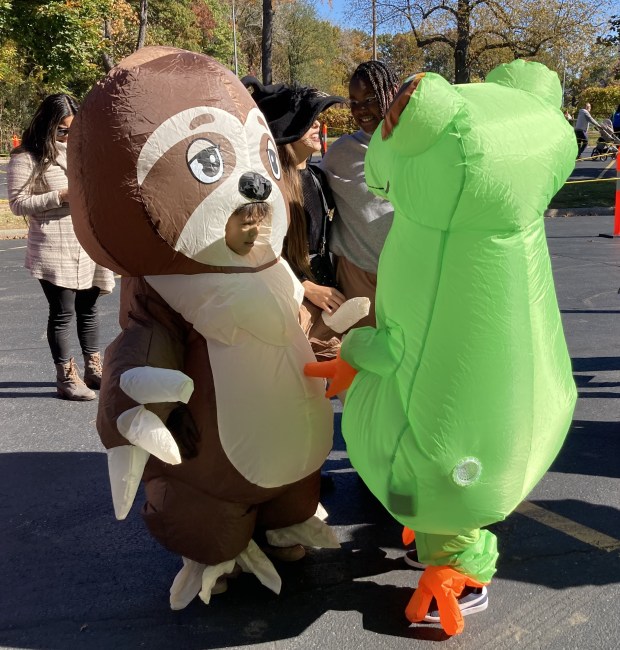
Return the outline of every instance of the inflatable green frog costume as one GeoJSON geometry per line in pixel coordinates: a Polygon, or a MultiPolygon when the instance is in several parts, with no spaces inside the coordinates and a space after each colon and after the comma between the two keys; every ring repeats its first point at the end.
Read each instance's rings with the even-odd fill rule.
{"type": "Polygon", "coordinates": [[[543,221],[543,210],[573,170],[576,151],[575,135],[561,112],[561,88],[557,75],[540,64],[518,60],[493,70],[484,83],[453,86],[433,73],[414,76],[404,84],[369,146],[365,167],[367,184],[374,193],[390,200],[395,208],[394,221],[380,259],[376,300],[377,328],[359,328],[346,335],[340,357],[358,371],[346,396],[342,428],[351,462],[374,494],[400,523],[415,531],[419,560],[429,565],[406,612],[411,621],[423,619],[432,595],[437,599],[443,627],[452,635],[463,630],[456,598],[464,587],[487,584],[496,570],[496,536],[480,528],[503,519],[526,497],[548,468],[561,447],[571,422],[576,394],[553,283],[543,221]],[[442,601],[445,590],[454,592],[447,604],[442,601]]]}

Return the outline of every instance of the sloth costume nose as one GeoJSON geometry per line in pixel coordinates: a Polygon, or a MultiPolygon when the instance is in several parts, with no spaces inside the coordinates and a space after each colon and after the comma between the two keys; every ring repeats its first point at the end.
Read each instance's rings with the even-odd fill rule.
{"type": "Polygon", "coordinates": [[[267,199],[271,193],[272,187],[271,182],[260,174],[253,172],[247,172],[240,177],[238,185],[240,193],[246,198],[250,200],[263,201],[267,199]]]}

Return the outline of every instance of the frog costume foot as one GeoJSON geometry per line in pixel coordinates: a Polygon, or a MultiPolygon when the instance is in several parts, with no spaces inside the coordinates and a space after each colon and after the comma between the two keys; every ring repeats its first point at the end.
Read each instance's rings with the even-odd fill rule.
{"type": "Polygon", "coordinates": [[[437,604],[441,626],[448,635],[460,634],[464,628],[463,615],[458,600],[466,587],[483,588],[484,584],[447,566],[429,566],[423,573],[418,586],[405,610],[406,617],[411,623],[424,621],[428,613],[433,597],[437,604]]]}
{"type": "Polygon", "coordinates": [[[473,594],[466,604],[457,600],[463,595],[466,588],[480,589],[489,583],[494,574],[498,555],[496,537],[488,530],[475,529],[458,535],[436,535],[419,532],[415,533],[406,526],[401,535],[406,546],[415,540],[419,561],[428,565],[421,577],[418,585],[404,613],[410,622],[439,622],[446,633],[450,635],[460,634],[464,628],[463,615],[477,612],[486,609],[487,598],[485,589],[477,598],[473,594]],[[433,597],[437,603],[435,608],[439,613],[438,621],[435,616],[428,616],[433,597]]]}

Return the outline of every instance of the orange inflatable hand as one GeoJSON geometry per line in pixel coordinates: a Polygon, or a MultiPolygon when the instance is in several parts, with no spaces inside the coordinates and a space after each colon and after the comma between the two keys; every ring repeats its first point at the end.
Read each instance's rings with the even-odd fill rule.
{"type": "Polygon", "coordinates": [[[411,544],[415,539],[415,532],[412,530],[406,527],[404,527],[402,533],[402,541],[405,547],[411,544]]]}
{"type": "Polygon", "coordinates": [[[339,352],[337,358],[326,362],[317,362],[305,364],[304,369],[305,376],[328,378],[332,380],[325,395],[328,398],[335,396],[340,392],[349,388],[358,370],[356,370],[340,357],[339,352]]]}
{"type": "Polygon", "coordinates": [[[405,611],[405,615],[410,622],[418,622],[423,620],[427,613],[432,599],[434,596],[439,611],[440,623],[445,632],[450,635],[460,634],[464,629],[463,617],[457,600],[466,586],[477,587],[482,587],[483,584],[446,566],[429,566],[425,570],[413,595],[405,611]]]}

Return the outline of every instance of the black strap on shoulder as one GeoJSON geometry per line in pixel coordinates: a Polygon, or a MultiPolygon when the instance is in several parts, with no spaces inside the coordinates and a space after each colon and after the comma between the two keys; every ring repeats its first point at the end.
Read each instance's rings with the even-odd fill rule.
{"type": "Polygon", "coordinates": [[[328,222],[333,219],[334,209],[329,207],[321,181],[319,176],[322,172],[318,168],[308,165],[307,167],[319,194],[323,207],[323,215],[322,228],[321,243],[319,251],[319,255],[324,256],[327,252],[327,230],[328,222]]]}

